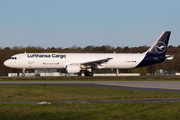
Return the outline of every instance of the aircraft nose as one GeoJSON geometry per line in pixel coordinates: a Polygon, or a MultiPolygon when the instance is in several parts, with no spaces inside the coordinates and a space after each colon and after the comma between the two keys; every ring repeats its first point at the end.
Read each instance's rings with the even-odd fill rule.
{"type": "Polygon", "coordinates": [[[4,65],[7,67],[9,67],[11,63],[7,60],[4,62],[4,65]]]}

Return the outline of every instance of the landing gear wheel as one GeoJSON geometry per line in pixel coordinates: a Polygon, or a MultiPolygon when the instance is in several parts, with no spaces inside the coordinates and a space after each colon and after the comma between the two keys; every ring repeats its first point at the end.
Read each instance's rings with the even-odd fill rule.
{"type": "Polygon", "coordinates": [[[25,77],[25,73],[22,73],[22,77],[25,77]]]}
{"type": "Polygon", "coordinates": [[[27,69],[23,68],[22,71],[22,77],[25,77],[25,70],[27,69]]]}
{"type": "Polygon", "coordinates": [[[84,75],[87,76],[88,76],[88,71],[85,71],[84,75]]]}
{"type": "Polygon", "coordinates": [[[93,72],[89,72],[89,76],[93,77],[91,76],[93,76],[93,72]]]}
{"type": "Polygon", "coordinates": [[[86,71],[84,74],[86,76],[91,76],[92,77],[93,76],[93,72],[86,71]]]}

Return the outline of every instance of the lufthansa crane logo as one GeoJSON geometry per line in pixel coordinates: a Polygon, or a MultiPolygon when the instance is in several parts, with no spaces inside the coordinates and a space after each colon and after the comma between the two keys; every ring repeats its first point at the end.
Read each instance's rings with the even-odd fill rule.
{"type": "Polygon", "coordinates": [[[166,48],[166,46],[164,42],[158,42],[155,47],[155,51],[158,53],[162,53],[165,52],[166,48]]]}

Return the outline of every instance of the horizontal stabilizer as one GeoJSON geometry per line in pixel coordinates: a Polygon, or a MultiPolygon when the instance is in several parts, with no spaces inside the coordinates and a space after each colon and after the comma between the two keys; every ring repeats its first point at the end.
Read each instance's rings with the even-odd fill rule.
{"type": "Polygon", "coordinates": [[[164,58],[163,56],[153,58],[158,61],[161,60],[166,60],[164,61],[171,60],[172,60],[174,56],[168,55],[167,54],[164,58]]]}
{"type": "Polygon", "coordinates": [[[171,60],[175,57],[171,55],[166,55],[166,60],[165,58],[166,61],[171,60]]]}

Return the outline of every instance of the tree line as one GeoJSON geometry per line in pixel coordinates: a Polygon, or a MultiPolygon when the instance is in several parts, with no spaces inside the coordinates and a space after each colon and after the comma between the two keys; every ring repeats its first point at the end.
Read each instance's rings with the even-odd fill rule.
{"type": "MultiPolygon", "coordinates": [[[[148,46],[130,47],[129,46],[123,47],[115,47],[117,48],[108,45],[105,45],[101,46],[87,46],[83,48],[81,47],[73,46],[69,48],[65,48],[57,47],[59,48],[51,47],[45,48],[38,46],[29,46],[25,47],[19,46],[21,47],[15,46],[11,48],[10,47],[0,48],[0,57],[1,55],[0,62],[0,75],[7,75],[7,73],[12,72],[22,72],[22,70],[20,69],[14,69],[5,67],[3,63],[4,63],[4,61],[11,57],[11,56],[15,54],[27,52],[28,53],[115,53],[142,53],[148,50],[149,47],[148,46]]],[[[180,45],[176,47],[170,45],[167,49],[167,53],[166,54],[175,56],[174,57],[174,59],[170,61],[167,61],[163,63],[152,65],[146,67],[133,69],[127,70],[120,70],[120,72],[141,72],[139,73],[144,74],[148,73],[152,74],[156,73],[159,69],[163,69],[165,73],[169,74],[173,74],[176,72],[180,72],[180,45]]],[[[94,71],[97,72],[111,72],[108,70],[97,70],[99,71],[94,71]]],[[[31,72],[33,72],[33,70],[28,70],[31,72]]]]}

